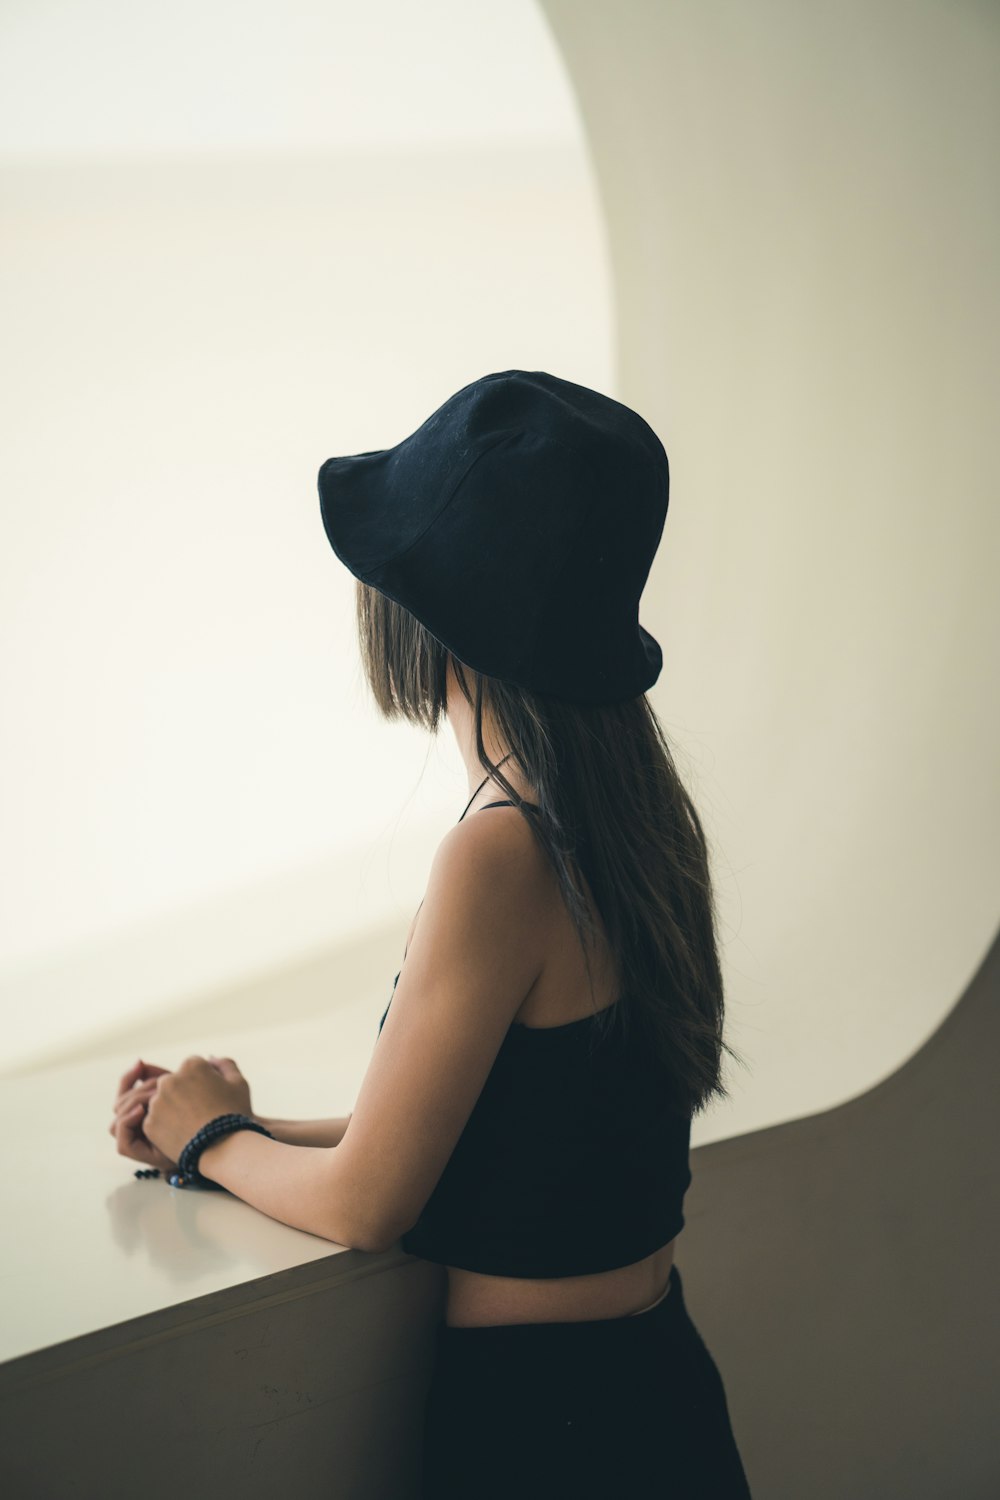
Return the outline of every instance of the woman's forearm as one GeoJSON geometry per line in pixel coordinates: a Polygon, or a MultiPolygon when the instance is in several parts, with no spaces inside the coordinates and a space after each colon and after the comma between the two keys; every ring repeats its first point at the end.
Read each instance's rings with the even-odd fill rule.
{"type": "Polygon", "coordinates": [[[340,1144],[347,1129],[351,1116],[313,1120],[286,1120],[255,1115],[256,1119],[270,1131],[277,1140],[286,1144],[301,1146],[334,1147],[340,1144]]]}
{"type": "Polygon", "coordinates": [[[360,1195],[352,1178],[350,1163],[341,1162],[339,1150],[291,1145],[247,1130],[237,1130],[207,1144],[198,1158],[198,1171],[261,1212],[290,1227],[300,1229],[349,1249],[370,1250],[389,1248],[388,1238],[368,1221],[373,1194],[360,1195]]]}

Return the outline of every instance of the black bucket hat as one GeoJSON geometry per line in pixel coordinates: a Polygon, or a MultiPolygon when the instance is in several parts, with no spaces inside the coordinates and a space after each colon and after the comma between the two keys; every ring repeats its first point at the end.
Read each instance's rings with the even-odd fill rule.
{"type": "Polygon", "coordinates": [[[665,524],[669,495],[669,465],[663,445],[646,421],[626,405],[587,387],[538,371],[509,370],[486,375],[452,394],[416,431],[391,448],[326,459],[318,476],[321,515],[330,546],[353,575],[400,603],[463,663],[476,670],[543,695],[592,704],[621,701],[644,693],[658,678],[663,662],[659,643],[638,623],[638,603],[665,524]]]}

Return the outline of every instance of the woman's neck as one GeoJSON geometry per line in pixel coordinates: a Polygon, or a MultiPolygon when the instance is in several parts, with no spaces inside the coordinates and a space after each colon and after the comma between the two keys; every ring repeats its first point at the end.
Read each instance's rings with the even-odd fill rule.
{"type": "MultiPolygon", "coordinates": [[[[473,799],[468,807],[471,811],[489,802],[507,798],[509,794],[495,775],[489,775],[477,760],[473,765],[468,765],[469,777],[466,796],[473,799]]],[[[499,770],[521,798],[530,802],[537,801],[534,790],[513,758],[503,759],[507,751],[491,757],[499,770]]]]}

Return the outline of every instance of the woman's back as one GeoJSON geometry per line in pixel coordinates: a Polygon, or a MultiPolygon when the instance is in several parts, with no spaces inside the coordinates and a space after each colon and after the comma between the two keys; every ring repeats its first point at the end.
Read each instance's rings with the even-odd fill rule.
{"type": "MultiPolygon", "coordinates": [[[[538,930],[524,936],[545,955],[537,979],[523,1000],[460,1141],[419,1221],[402,1239],[406,1250],[449,1266],[445,1323],[462,1326],[618,1317],[642,1311],[666,1293],[687,1185],[690,1121],[672,1109],[663,1084],[646,1054],[625,1051],[617,1030],[592,1054],[590,1025],[595,1013],[619,1003],[618,973],[588,887],[586,891],[597,930],[591,949],[592,993],[580,941],[552,873],[550,902],[536,905],[538,930]]],[[[506,798],[479,807],[512,809],[490,815],[498,819],[524,818],[506,798]]],[[[524,860],[537,859],[532,831],[524,824],[524,860]]],[[[419,908],[407,939],[407,950],[419,923],[419,908]]]]}

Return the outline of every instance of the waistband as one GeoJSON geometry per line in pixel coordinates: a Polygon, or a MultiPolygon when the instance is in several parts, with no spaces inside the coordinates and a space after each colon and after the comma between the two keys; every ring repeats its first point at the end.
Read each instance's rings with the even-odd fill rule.
{"type": "Polygon", "coordinates": [[[549,1344],[571,1345],[575,1342],[592,1344],[642,1340],[652,1333],[661,1339],[664,1329],[689,1321],[683,1294],[681,1274],[675,1262],[671,1268],[667,1291],[659,1301],[646,1310],[616,1317],[558,1322],[530,1322],[464,1327],[453,1327],[442,1322],[437,1328],[439,1343],[454,1347],[488,1346],[494,1350],[522,1343],[531,1343],[535,1348],[549,1344]]]}

